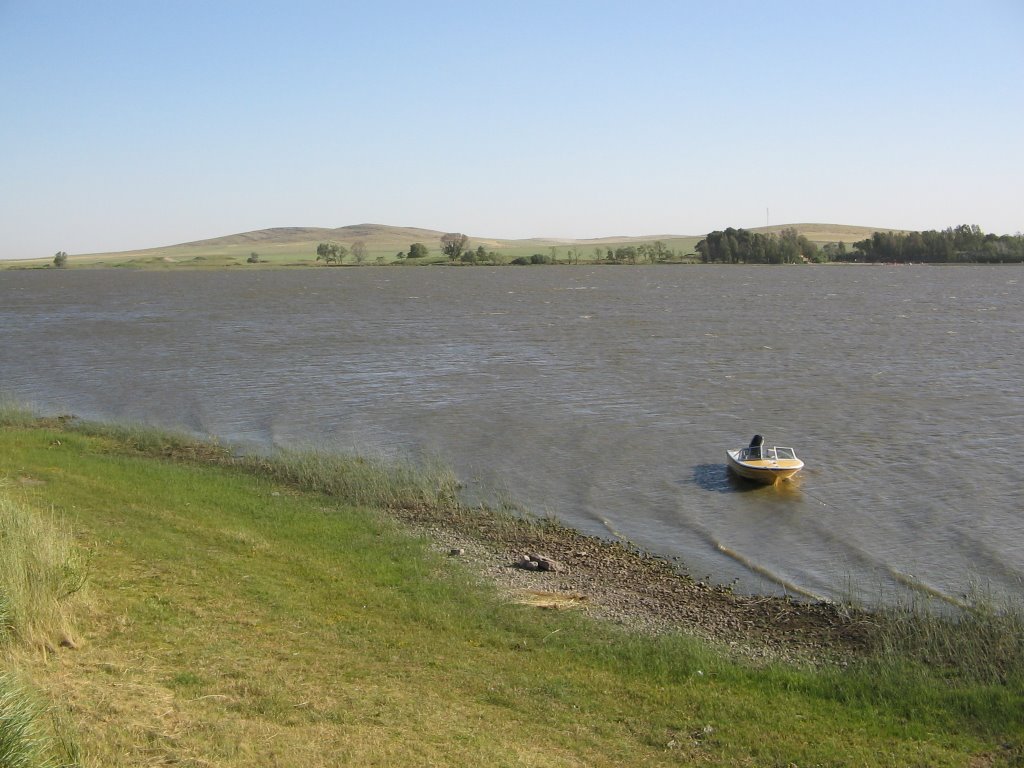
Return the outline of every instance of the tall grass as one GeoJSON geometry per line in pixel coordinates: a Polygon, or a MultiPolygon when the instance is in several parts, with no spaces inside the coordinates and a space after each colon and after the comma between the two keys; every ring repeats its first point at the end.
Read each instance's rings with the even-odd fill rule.
{"type": "Polygon", "coordinates": [[[72,597],[81,591],[86,581],[86,561],[65,524],[55,516],[41,513],[15,501],[4,488],[0,487],[0,543],[3,547],[0,562],[0,643],[22,643],[39,647],[52,647],[58,643],[72,643],[72,597]]]}
{"type": "MultiPolygon", "coordinates": [[[[63,521],[52,515],[42,513],[14,500],[7,489],[0,485],[0,646],[9,652],[19,646],[51,648],[58,643],[71,644],[73,597],[81,592],[86,580],[86,562],[63,521]]],[[[4,768],[70,768],[78,765],[77,746],[64,724],[56,722],[35,696],[9,673],[0,671],[0,765],[4,768]]],[[[13,426],[32,419],[24,409],[0,401],[0,425],[13,426]]]]}
{"type": "Polygon", "coordinates": [[[241,460],[241,464],[277,480],[296,485],[306,490],[330,495],[352,504],[396,509],[437,508],[456,508],[459,485],[453,472],[439,462],[429,462],[421,465],[408,462],[395,462],[359,456],[345,456],[310,450],[284,450],[270,459],[252,457],[241,460]]]}
{"type": "Polygon", "coordinates": [[[63,729],[47,717],[47,710],[31,693],[9,674],[0,672],[0,765],[4,768],[73,768],[79,765],[78,749],[75,743],[67,737],[63,729]]]}
{"type": "Polygon", "coordinates": [[[883,606],[875,610],[874,657],[883,666],[905,666],[908,661],[936,669],[946,675],[948,679],[998,685],[1024,684],[1024,606],[1011,604],[1009,599],[1000,604],[989,595],[974,594],[967,607],[950,610],[948,606],[937,607],[931,600],[916,600],[908,604],[883,606]]]}
{"type": "Polygon", "coordinates": [[[89,421],[69,420],[63,425],[74,432],[103,439],[116,451],[136,453],[148,456],[222,463],[231,463],[233,456],[232,450],[213,439],[204,440],[184,432],[134,423],[108,423],[89,421]]]}
{"type": "Polygon", "coordinates": [[[36,418],[29,408],[0,391],[0,426],[27,427],[35,422],[36,418]]]}
{"type": "Polygon", "coordinates": [[[142,425],[87,422],[70,422],[69,427],[76,432],[109,440],[116,451],[126,450],[145,455],[239,467],[251,472],[310,491],[329,495],[354,505],[401,509],[435,508],[456,509],[459,484],[452,470],[439,461],[395,461],[358,455],[346,455],[311,449],[282,449],[270,457],[251,455],[238,456],[231,448],[213,440],[203,440],[181,432],[142,425]]]}

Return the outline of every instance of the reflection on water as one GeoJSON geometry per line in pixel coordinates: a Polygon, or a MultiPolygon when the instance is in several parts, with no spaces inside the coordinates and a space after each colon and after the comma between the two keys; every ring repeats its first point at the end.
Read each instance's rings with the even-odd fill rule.
{"type": "Polygon", "coordinates": [[[755,488],[753,483],[747,484],[747,489],[741,486],[737,477],[728,468],[727,464],[698,464],[693,469],[693,483],[704,490],[725,493],[731,493],[755,488]]]}
{"type": "Polygon", "coordinates": [[[728,464],[697,464],[693,470],[693,483],[704,490],[722,493],[747,493],[760,491],[766,494],[773,494],[776,499],[790,498],[799,501],[801,479],[799,474],[787,479],[768,485],[741,477],[729,469],[728,464]]]}
{"type": "Polygon", "coordinates": [[[586,267],[517,269],[376,268],[241,272],[0,271],[0,389],[42,409],[185,428],[258,448],[309,445],[395,456],[437,455],[450,462],[476,495],[511,496],[527,507],[599,535],[616,535],[743,588],[829,596],[923,589],[958,596],[979,580],[998,592],[1019,592],[1024,571],[1024,465],[992,459],[1010,455],[1024,430],[1024,304],[1014,268],[933,268],[586,267]],[[792,480],[767,488],[737,479],[726,469],[724,451],[756,433],[795,449],[808,466],[792,480]]]}

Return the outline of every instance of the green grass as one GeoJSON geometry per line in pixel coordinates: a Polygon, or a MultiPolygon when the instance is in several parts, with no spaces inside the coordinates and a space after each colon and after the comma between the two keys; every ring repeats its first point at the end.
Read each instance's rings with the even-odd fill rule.
{"type": "MultiPolygon", "coordinates": [[[[349,502],[347,485],[325,486],[324,479],[346,471],[340,460],[298,458],[303,471],[248,464],[229,466],[222,447],[188,449],[184,439],[48,423],[42,427],[10,426],[0,429],[0,467],[17,503],[66,518],[91,552],[91,610],[81,626],[82,647],[28,667],[33,682],[75,726],[83,765],[110,766],[167,763],[232,766],[423,765],[858,765],[1012,765],[1024,760],[1020,677],[982,681],[914,661],[873,661],[821,670],[741,664],[686,636],[640,637],[567,611],[545,611],[511,603],[371,506],[349,502]]],[[[428,499],[399,471],[395,496],[424,504],[451,504],[446,491],[428,499]]]]}

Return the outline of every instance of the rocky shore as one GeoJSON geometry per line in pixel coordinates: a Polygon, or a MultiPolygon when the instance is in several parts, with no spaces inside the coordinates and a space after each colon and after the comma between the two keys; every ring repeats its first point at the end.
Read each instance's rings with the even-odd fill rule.
{"type": "Polygon", "coordinates": [[[621,625],[628,630],[650,633],[678,632],[701,638],[737,656],[760,661],[783,661],[816,665],[844,663],[868,650],[874,625],[869,614],[829,603],[801,601],[784,597],[739,595],[729,588],[692,579],[671,562],[616,542],[594,537],[556,524],[507,518],[484,510],[449,512],[434,510],[397,510],[395,514],[415,531],[429,537],[436,549],[467,565],[471,570],[498,586],[510,600],[552,609],[572,608],[621,625]]]}

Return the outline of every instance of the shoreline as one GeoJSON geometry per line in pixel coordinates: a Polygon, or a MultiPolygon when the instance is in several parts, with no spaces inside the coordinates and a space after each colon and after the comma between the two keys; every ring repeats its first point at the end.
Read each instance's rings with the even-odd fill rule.
{"type": "MultiPolygon", "coordinates": [[[[33,416],[0,403],[0,422],[10,495],[40,520],[57,511],[88,564],[92,593],[68,606],[71,628],[49,624],[17,654],[32,659],[31,682],[76,725],[84,750],[109,758],[117,755],[219,758],[228,733],[258,742],[270,729],[281,737],[282,755],[315,743],[315,754],[350,746],[353,722],[375,735],[364,755],[377,755],[381,724],[403,745],[399,763],[423,762],[425,742],[444,764],[479,764],[526,749],[531,761],[581,745],[573,731],[584,720],[588,764],[731,764],[752,759],[780,764],[825,764],[838,746],[863,765],[882,765],[877,749],[901,763],[963,764],[963,756],[979,756],[993,766],[1021,756],[1019,693],[1024,675],[1024,621],[977,606],[953,619],[781,597],[739,595],[681,574],[682,560],[655,557],[626,542],[592,536],[511,507],[471,507],[457,502],[458,483],[450,469],[312,452],[247,457],[213,441],[142,427],[33,416]],[[451,761],[453,735],[486,734],[465,762],[451,761]],[[152,742],[153,722],[171,737],[152,742]]],[[[250,755],[220,763],[250,766],[250,755]]],[[[53,563],[63,574],[68,558],[53,563]]]]}
{"type": "Polygon", "coordinates": [[[430,540],[434,550],[460,562],[476,576],[496,586],[506,599],[545,608],[581,610],[592,617],[620,625],[624,630],[648,634],[682,633],[712,644],[728,654],[757,662],[783,662],[814,665],[843,664],[870,653],[874,624],[871,613],[822,601],[806,601],[772,595],[740,595],[725,586],[694,580],[673,561],[615,541],[593,536],[556,522],[501,517],[487,509],[451,512],[431,509],[391,509],[386,511],[414,533],[430,540]],[[554,562],[553,570],[522,567],[527,554],[554,562]]]}
{"type": "MultiPolygon", "coordinates": [[[[906,607],[893,612],[789,596],[736,594],[730,587],[697,581],[685,572],[685,562],[640,550],[631,544],[587,534],[556,521],[524,513],[468,506],[458,501],[458,482],[449,469],[378,463],[359,457],[317,453],[284,453],[270,457],[241,454],[213,439],[135,425],[84,421],[70,415],[40,417],[20,407],[0,402],[0,425],[74,433],[105,439],[112,451],[166,462],[223,467],[370,509],[412,535],[426,539],[432,549],[475,578],[495,586],[503,600],[545,608],[578,610],[629,633],[649,635],[685,635],[704,642],[729,656],[759,664],[781,662],[814,667],[839,666],[893,652],[897,648],[926,662],[937,650],[928,646],[933,637],[947,637],[949,645],[936,653],[942,664],[955,663],[956,655],[993,633],[1006,638],[1019,630],[1016,612],[1005,616],[990,605],[966,606],[963,615],[979,625],[965,635],[963,623],[906,607]]],[[[1002,664],[983,652],[984,664],[1002,664]]]]}
{"type": "MultiPolygon", "coordinates": [[[[348,499],[375,509],[415,535],[426,538],[435,551],[465,567],[474,576],[495,585],[506,600],[555,609],[570,608],[622,627],[625,631],[652,634],[682,633],[712,644],[728,654],[759,662],[781,661],[815,665],[842,663],[870,654],[877,622],[872,612],[824,601],[813,601],[782,596],[736,594],[730,587],[697,581],[685,572],[685,562],[660,556],[618,541],[587,534],[559,522],[483,507],[468,507],[455,499],[455,476],[430,477],[434,498],[384,500],[348,499]],[[527,553],[554,561],[556,570],[530,570],[520,565],[527,553]]],[[[240,455],[216,441],[158,429],[82,420],[72,415],[40,416],[14,405],[5,416],[0,407],[0,425],[13,419],[27,427],[106,435],[122,445],[122,450],[173,462],[220,465],[282,481],[299,489],[344,498],[346,489],[331,487],[331,477],[350,472],[352,458],[327,456],[299,457],[295,467],[280,458],[240,455]]]]}

